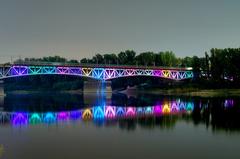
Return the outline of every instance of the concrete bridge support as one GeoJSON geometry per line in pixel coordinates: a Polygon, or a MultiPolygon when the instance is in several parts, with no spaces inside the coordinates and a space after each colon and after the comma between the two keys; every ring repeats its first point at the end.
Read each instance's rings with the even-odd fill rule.
{"type": "Polygon", "coordinates": [[[110,93],[112,92],[111,81],[107,81],[91,80],[87,80],[89,81],[84,81],[83,91],[86,92],[102,93],[107,92],[105,93],[110,93]]]}
{"type": "Polygon", "coordinates": [[[112,94],[111,81],[105,81],[87,80],[89,81],[85,81],[84,84],[83,90],[84,102],[85,104],[94,105],[105,105],[111,98],[112,94]],[[104,102],[107,101],[106,103],[104,102]]]}
{"type": "Polygon", "coordinates": [[[4,88],[3,81],[0,81],[0,110],[2,110],[4,106],[4,96],[5,98],[4,88]]]}
{"type": "Polygon", "coordinates": [[[2,81],[0,81],[0,96],[4,96],[5,95],[4,90],[4,82],[2,81]]]}

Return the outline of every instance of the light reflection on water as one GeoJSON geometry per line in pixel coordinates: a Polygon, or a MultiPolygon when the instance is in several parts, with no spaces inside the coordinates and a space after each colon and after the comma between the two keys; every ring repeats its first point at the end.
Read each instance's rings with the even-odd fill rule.
{"type": "Polygon", "coordinates": [[[10,123],[14,125],[22,125],[42,123],[48,123],[46,124],[62,121],[75,120],[73,121],[80,120],[113,120],[123,118],[136,118],[144,116],[157,116],[169,114],[191,113],[194,108],[194,104],[191,102],[181,102],[174,101],[170,102],[166,102],[161,105],[141,107],[130,107],[108,106],[96,106],[89,108],[82,109],[78,110],[70,111],[52,112],[40,113],[32,112],[34,113],[20,112],[0,112],[1,122],[5,124],[10,123]]]}
{"type": "Polygon", "coordinates": [[[239,158],[240,156],[238,149],[240,145],[240,100],[236,98],[218,98],[214,99],[202,98],[191,98],[152,96],[147,96],[132,98],[128,98],[122,95],[118,96],[114,95],[111,99],[98,99],[96,103],[93,96],[90,100],[77,96],[69,96],[65,97],[53,96],[57,99],[47,96],[41,97],[24,96],[18,97],[6,97],[4,104],[0,112],[0,158],[9,159],[22,158],[26,159],[39,158],[115,158],[159,158],[159,154],[165,158],[227,158],[239,158]],[[89,100],[96,104],[88,104],[89,100]]]}

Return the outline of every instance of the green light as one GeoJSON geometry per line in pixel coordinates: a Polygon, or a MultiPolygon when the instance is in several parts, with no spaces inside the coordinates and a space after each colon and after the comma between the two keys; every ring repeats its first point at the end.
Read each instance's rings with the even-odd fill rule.
{"type": "Polygon", "coordinates": [[[35,114],[32,114],[29,120],[29,122],[35,124],[33,123],[37,123],[41,122],[41,118],[39,114],[37,113],[33,113],[35,114]]]}

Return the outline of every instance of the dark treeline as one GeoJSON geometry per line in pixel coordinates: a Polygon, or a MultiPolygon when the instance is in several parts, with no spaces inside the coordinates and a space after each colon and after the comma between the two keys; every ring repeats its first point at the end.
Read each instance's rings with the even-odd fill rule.
{"type": "MultiPolygon", "coordinates": [[[[78,60],[69,60],[65,58],[58,56],[52,56],[40,58],[26,58],[22,60],[17,60],[14,62],[55,62],[67,64],[93,64],[116,65],[123,65],[146,66],[176,67],[192,67],[194,72],[194,80],[189,84],[194,87],[215,88],[227,88],[231,87],[234,88],[239,87],[240,77],[240,48],[232,48],[220,49],[214,48],[207,52],[201,57],[196,56],[188,57],[177,57],[172,51],[158,52],[159,53],[151,52],[145,52],[137,54],[134,50],[127,50],[119,53],[99,54],[94,55],[92,58],[85,58],[78,60]]],[[[125,85],[129,83],[136,83],[141,83],[142,79],[127,79],[127,83],[123,78],[113,82],[113,83],[117,83],[117,87],[122,85],[118,83],[122,83],[125,85]]],[[[155,83],[159,83],[154,79],[149,79],[148,84],[155,83]]],[[[57,88],[58,84],[54,87],[57,88]]],[[[63,82],[61,85],[65,85],[63,82]]],[[[171,88],[168,85],[167,88],[171,88]]],[[[59,81],[60,79],[56,80],[59,81]]]]}
{"type": "Polygon", "coordinates": [[[192,57],[188,57],[188,56],[183,58],[177,57],[176,56],[172,51],[168,51],[156,53],[152,52],[144,52],[137,55],[135,51],[131,50],[126,50],[126,51],[118,53],[102,54],[97,54],[95,55],[91,58],[83,58],[79,60],[74,59],[70,60],[68,60],[65,58],[58,56],[52,56],[40,58],[31,58],[19,59],[14,62],[56,62],[70,64],[95,64],[116,65],[129,65],[150,66],[154,66],[173,67],[191,67],[196,66],[201,63],[201,67],[205,67],[204,62],[205,64],[205,58],[201,57],[194,56],[192,57]]]}

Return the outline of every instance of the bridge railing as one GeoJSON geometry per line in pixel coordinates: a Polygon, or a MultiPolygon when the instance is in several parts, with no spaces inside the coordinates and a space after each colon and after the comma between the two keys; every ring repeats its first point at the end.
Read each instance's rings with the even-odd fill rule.
{"type": "Polygon", "coordinates": [[[75,67],[81,67],[98,68],[100,67],[105,68],[115,68],[132,69],[156,69],[173,70],[192,70],[192,68],[190,67],[171,67],[157,66],[153,66],[135,65],[131,65],[113,64],[97,64],[79,63],[72,63],[54,62],[40,62],[25,61],[21,62],[15,62],[12,64],[8,63],[0,66],[4,66],[21,65],[30,65],[47,66],[58,66],[75,67]]]}

